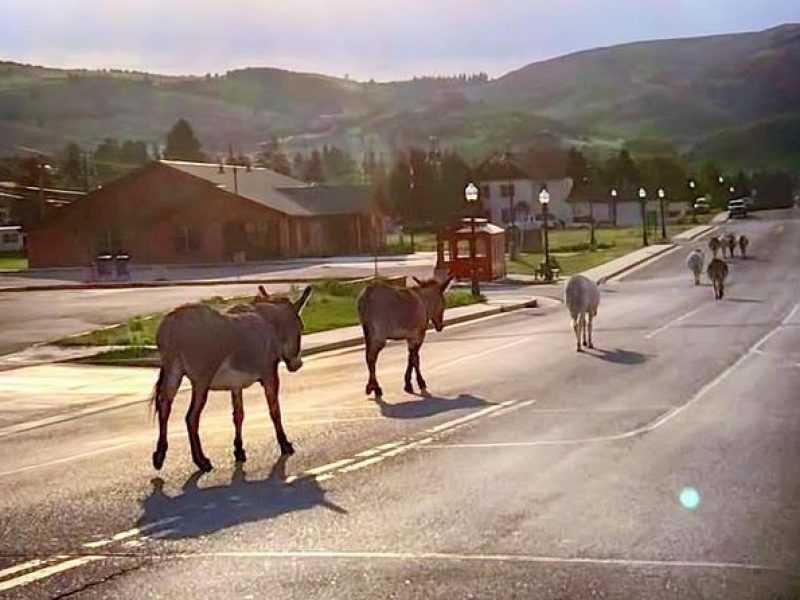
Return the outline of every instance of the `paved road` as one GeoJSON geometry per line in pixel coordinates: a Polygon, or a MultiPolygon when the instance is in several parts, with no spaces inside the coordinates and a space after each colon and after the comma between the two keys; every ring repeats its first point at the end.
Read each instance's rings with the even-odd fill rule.
{"type": "Polygon", "coordinates": [[[433,396],[425,399],[402,393],[403,347],[387,347],[378,366],[387,397],[379,404],[362,396],[365,370],[358,350],[315,357],[299,373],[284,377],[283,404],[287,429],[299,453],[280,462],[261,398],[254,391],[246,397],[245,442],[250,460],[238,470],[232,462],[230,411],[226,395],[213,396],[201,430],[215,471],[200,478],[192,473],[181,415],[185,394],[173,420],[171,446],[160,480],[148,465],[155,433],[144,403],[0,438],[0,594],[44,599],[62,594],[82,598],[155,597],[182,598],[589,598],[792,598],[800,596],[800,406],[797,401],[800,367],[800,214],[774,213],[736,226],[751,235],[754,260],[733,260],[729,297],[716,303],[708,286],[693,287],[682,265],[683,249],[604,287],[594,353],[577,355],[564,313],[530,310],[451,328],[425,342],[422,362],[433,396]]]}
{"type": "MultiPolygon", "coordinates": [[[[52,341],[70,335],[125,321],[134,316],[145,313],[167,310],[183,303],[216,296],[244,295],[253,293],[253,285],[218,285],[180,287],[54,291],[0,292],[0,355],[18,351],[36,343],[52,341]]],[[[324,261],[314,267],[306,263],[294,268],[285,267],[282,271],[265,273],[265,277],[367,277],[373,274],[373,264],[364,260],[355,262],[324,261]]],[[[427,254],[420,258],[382,259],[380,269],[383,275],[411,274],[420,275],[430,274],[432,266],[431,258],[427,254]]],[[[267,286],[272,291],[286,291],[289,285],[267,286]]],[[[248,273],[246,278],[255,278],[257,274],[248,273]]],[[[4,278],[0,277],[0,288],[4,278]]]]}

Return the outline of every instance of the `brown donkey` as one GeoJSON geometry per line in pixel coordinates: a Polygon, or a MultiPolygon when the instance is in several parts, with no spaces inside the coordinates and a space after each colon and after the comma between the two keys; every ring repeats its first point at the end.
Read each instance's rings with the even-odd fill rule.
{"type": "Polygon", "coordinates": [[[747,258],[747,248],[749,244],[749,240],[746,235],[743,234],[738,237],[738,243],[743,260],[747,258]]]}
{"type": "Polygon", "coordinates": [[[442,283],[432,280],[421,281],[414,277],[419,287],[411,288],[396,288],[380,282],[370,283],[358,297],[358,307],[359,319],[363,328],[366,346],[366,360],[369,371],[369,380],[366,386],[366,395],[375,392],[375,397],[381,397],[383,393],[376,376],[376,364],[378,355],[385,345],[387,340],[406,340],[408,347],[408,361],[405,376],[405,391],[410,393],[414,391],[411,380],[412,372],[416,371],[417,384],[423,393],[426,389],[426,383],[421,375],[419,351],[424,340],[428,323],[432,322],[437,331],[442,331],[445,303],[444,292],[452,280],[452,276],[442,283]]]}
{"type": "Polygon", "coordinates": [[[712,236],[708,242],[708,246],[712,254],[712,258],[716,258],[722,245],[720,238],[716,236],[712,236]]]}
{"type": "Polygon", "coordinates": [[[724,286],[725,280],[728,274],[728,265],[724,260],[717,258],[712,258],[707,268],[707,274],[713,285],[715,299],[719,300],[724,297],[724,286]]]}
{"type": "Polygon", "coordinates": [[[186,420],[193,461],[201,471],[209,471],[213,466],[203,452],[199,434],[200,417],[206,403],[209,390],[230,390],[233,404],[233,419],[235,428],[234,453],[236,461],[243,462],[247,459],[242,444],[241,430],[244,417],[242,391],[257,381],[263,386],[270,414],[282,455],[292,454],[294,450],[283,429],[280,415],[278,365],[282,359],[292,373],[302,366],[300,355],[302,324],[300,312],[310,296],[311,288],[307,287],[297,301],[292,302],[285,298],[270,299],[263,287],[259,285],[259,294],[251,304],[237,305],[222,313],[202,304],[186,304],[167,314],[157,332],[157,342],[162,364],[152,398],[159,418],[159,437],[152,459],[155,469],[161,469],[167,452],[167,427],[173,400],[185,375],[192,383],[192,397],[186,420]]]}

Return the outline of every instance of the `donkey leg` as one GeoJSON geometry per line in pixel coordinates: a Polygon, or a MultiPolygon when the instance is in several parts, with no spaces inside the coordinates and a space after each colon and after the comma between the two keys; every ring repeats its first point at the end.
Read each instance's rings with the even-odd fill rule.
{"type": "Polygon", "coordinates": [[[576,340],[577,351],[581,353],[580,332],[580,322],[578,317],[572,320],[572,325],[576,340]]]}
{"type": "Polygon", "coordinates": [[[416,371],[417,383],[420,389],[423,394],[427,389],[427,385],[421,373],[420,366],[420,352],[421,344],[414,346],[413,353],[413,365],[416,371]]]}
{"type": "Polygon", "coordinates": [[[159,380],[154,391],[156,407],[159,420],[159,436],[155,451],[152,456],[152,462],[155,469],[160,470],[164,462],[168,447],[168,423],[174,398],[180,386],[183,376],[182,369],[177,365],[164,365],[159,375],[159,380]]]}
{"type": "Polygon", "coordinates": [[[383,393],[376,376],[376,367],[378,355],[385,345],[385,342],[376,342],[374,341],[367,344],[366,357],[369,373],[369,378],[365,392],[367,396],[374,391],[376,397],[382,397],[383,393]]]}
{"type": "Polygon", "coordinates": [[[207,472],[212,469],[212,465],[208,458],[204,455],[199,434],[200,417],[208,398],[208,387],[205,383],[201,385],[193,382],[192,398],[190,406],[185,417],[193,460],[200,471],[207,472]]]}
{"type": "Polygon", "coordinates": [[[244,417],[242,389],[231,391],[233,414],[233,420],[235,429],[234,446],[234,456],[236,461],[241,463],[246,462],[246,454],[243,447],[242,436],[242,425],[244,417]]]}
{"type": "Polygon", "coordinates": [[[408,344],[407,365],[404,377],[404,390],[406,393],[413,394],[414,390],[412,383],[412,374],[414,370],[414,350],[411,342],[409,340],[408,344]]]}
{"type": "Polygon", "coordinates": [[[582,336],[582,342],[584,347],[588,346],[587,335],[587,330],[586,313],[582,313],[579,318],[580,318],[580,328],[582,336]]]}
{"type": "Polygon", "coordinates": [[[593,321],[594,315],[590,312],[588,315],[588,347],[594,349],[592,336],[593,334],[593,321]]]}
{"type": "Polygon", "coordinates": [[[263,382],[263,385],[271,419],[275,430],[276,436],[282,455],[290,455],[295,452],[293,446],[288,440],[282,425],[281,414],[279,402],[279,383],[276,364],[276,366],[270,380],[263,382]]]}

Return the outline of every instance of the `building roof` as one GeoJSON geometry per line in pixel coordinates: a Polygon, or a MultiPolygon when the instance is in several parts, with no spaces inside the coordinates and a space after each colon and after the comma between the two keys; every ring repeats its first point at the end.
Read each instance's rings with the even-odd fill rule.
{"type": "Polygon", "coordinates": [[[369,186],[361,185],[338,185],[334,186],[320,185],[300,187],[282,188],[277,190],[286,195],[312,213],[316,215],[329,215],[363,213],[369,212],[372,204],[372,190],[369,186]]]}
{"type": "Polygon", "coordinates": [[[367,186],[343,185],[313,185],[265,168],[225,165],[179,161],[163,160],[162,164],[207,181],[228,192],[233,193],[272,209],[291,216],[305,217],[328,215],[361,213],[369,211],[371,200],[371,188],[367,186]]]}
{"type": "Polygon", "coordinates": [[[476,177],[482,181],[517,180],[521,179],[526,180],[532,178],[528,170],[524,165],[523,156],[509,152],[503,152],[492,155],[477,166],[476,171],[476,177]]]}
{"type": "Polygon", "coordinates": [[[277,211],[293,216],[313,216],[314,213],[277,188],[287,189],[309,187],[306,183],[265,168],[248,168],[240,166],[225,165],[220,169],[220,164],[162,160],[161,164],[178,170],[209,182],[230,193],[243,197],[277,211]]]}

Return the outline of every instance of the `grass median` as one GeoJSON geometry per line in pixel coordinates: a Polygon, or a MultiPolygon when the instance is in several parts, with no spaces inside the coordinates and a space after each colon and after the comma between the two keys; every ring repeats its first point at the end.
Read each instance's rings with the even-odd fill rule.
{"type": "MultiPolygon", "coordinates": [[[[153,348],[157,330],[166,313],[159,312],[135,317],[125,323],[62,339],[55,343],[62,346],[96,346],[100,347],[115,346],[119,347],[82,360],[82,362],[110,362],[153,358],[156,354],[153,348]]],[[[363,283],[347,283],[332,281],[324,281],[313,285],[314,291],[303,311],[304,333],[310,334],[359,324],[355,300],[364,287],[363,283]]],[[[447,308],[466,306],[479,302],[466,290],[451,290],[446,293],[447,308]]],[[[205,304],[217,309],[224,309],[237,304],[250,301],[252,296],[226,298],[216,297],[203,300],[205,304]]],[[[291,298],[300,295],[298,291],[288,293],[291,298]]]]}
{"type": "MultiPolygon", "coordinates": [[[[561,274],[567,276],[579,273],[625,255],[642,247],[642,232],[640,228],[596,228],[595,235],[597,244],[594,252],[589,248],[589,229],[576,229],[554,230],[549,232],[550,253],[561,267],[561,274]]],[[[538,269],[543,259],[543,253],[530,253],[522,252],[517,260],[508,262],[508,273],[532,275],[538,269]]],[[[695,224],[668,225],[667,232],[670,237],[697,226],[695,224]]],[[[659,243],[660,234],[649,233],[650,243],[659,243]]]]}

